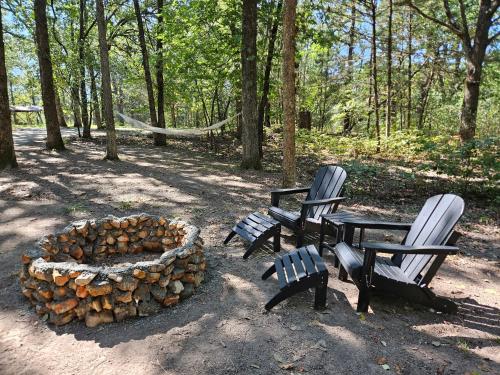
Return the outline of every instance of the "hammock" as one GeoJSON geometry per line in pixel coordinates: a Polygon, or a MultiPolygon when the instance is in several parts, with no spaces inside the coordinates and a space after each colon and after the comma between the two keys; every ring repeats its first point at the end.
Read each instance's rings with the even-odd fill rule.
{"type": "Polygon", "coordinates": [[[225,124],[234,118],[240,115],[241,113],[235,115],[208,127],[202,128],[160,128],[154,127],[118,112],[116,112],[118,116],[125,122],[133,127],[153,132],[175,137],[177,136],[182,137],[188,137],[204,135],[207,132],[215,130],[221,128],[225,124]]]}

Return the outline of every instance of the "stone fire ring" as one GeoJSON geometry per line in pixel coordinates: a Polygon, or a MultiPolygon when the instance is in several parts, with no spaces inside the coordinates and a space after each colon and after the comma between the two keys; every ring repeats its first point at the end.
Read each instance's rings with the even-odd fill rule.
{"type": "Polygon", "coordinates": [[[182,221],[168,219],[143,213],[121,218],[111,216],[98,220],[88,220],[72,223],[58,233],[45,236],[31,249],[22,256],[22,267],[20,274],[22,292],[33,304],[38,315],[56,325],[66,324],[75,319],[84,320],[88,327],[94,327],[102,323],[118,322],[130,317],[145,316],[158,312],[163,306],[171,306],[190,296],[203,280],[206,266],[199,229],[182,221]],[[152,260],[112,265],[98,264],[106,260],[123,258],[144,252],[157,253],[158,257],[152,260]]]}

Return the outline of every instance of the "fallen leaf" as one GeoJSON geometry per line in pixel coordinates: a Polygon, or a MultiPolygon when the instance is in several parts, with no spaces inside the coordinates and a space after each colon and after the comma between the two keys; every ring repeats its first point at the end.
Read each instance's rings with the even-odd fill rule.
{"type": "Polygon", "coordinates": [[[382,368],[387,371],[390,370],[390,366],[386,364],[384,364],[383,363],[382,368]]]}
{"type": "Polygon", "coordinates": [[[288,364],[284,364],[280,365],[280,368],[284,370],[292,370],[294,368],[294,364],[292,363],[286,363],[288,364]]]}
{"type": "Polygon", "coordinates": [[[442,344],[438,341],[432,341],[432,345],[436,347],[440,347],[441,345],[442,344]]]}
{"type": "Polygon", "coordinates": [[[386,342],[382,340],[381,343],[385,348],[387,345],[387,343],[386,342]]]}
{"type": "Polygon", "coordinates": [[[378,365],[383,365],[387,363],[387,359],[384,357],[378,357],[376,361],[378,365]]]}
{"type": "Polygon", "coordinates": [[[253,364],[252,364],[249,366],[257,369],[260,369],[260,366],[253,364]]]}

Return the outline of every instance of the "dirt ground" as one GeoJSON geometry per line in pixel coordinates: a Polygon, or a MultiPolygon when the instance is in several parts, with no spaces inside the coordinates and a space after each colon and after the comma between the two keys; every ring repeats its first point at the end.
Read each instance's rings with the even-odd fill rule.
{"type": "MultiPolygon", "coordinates": [[[[267,314],[262,307],[278,288],[276,278],[262,282],[260,275],[272,262],[274,254],[264,248],[245,261],[241,258],[246,245],[237,239],[225,247],[222,242],[233,224],[253,210],[265,211],[270,200],[269,189],[279,186],[280,177],[276,167],[266,167],[263,172],[240,171],[237,160],[221,149],[217,155],[190,142],[173,142],[163,148],[153,148],[149,139],[136,143],[132,137],[120,136],[120,162],[103,161],[103,138],[88,142],[70,139],[66,153],[44,151],[41,130],[16,130],[17,153],[20,169],[0,173],[0,374],[277,374],[284,373],[335,374],[500,374],[500,294],[499,271],[500,261],[498,220],[491,211],[467,201],[467,212],[459,225],[461,254],[447,258],[432,285],[438,295],[452,298],[459,306],[459,314],[447,315],[399,300],[374,299],[369,314],[356,315],[357,288],[352,284],[339,282],[330,254],[325,257],[330,272],[327,310],[319,312],[312,309],[313,291],[306,292],[289,299],[267,314]],[[200,227],[206,244],[208,271],[205,283],[187,300],[154,316],[89,329],[81,321],[60,327],[49,325],[39,319],[21,293],[17,277],[21,253],[43,235],[54,232],[74,220],[109,215],[123,216],[141,212],[181,217],[200,227]]],[[[397,220],[412,220],[426,196],[400,202],[382,198],[367,200],[358,195],[350,197],[346,204],[351,210],[397,220]]],[[[305,185],[318,165],[301,162],[300,182],[305,185]]],[[[292,249],[293,239],[286,231],[283,240],[285,250],[292,249]]],[[[397,239],[401,233],[382,233],[383,237],[397,239]]]]}

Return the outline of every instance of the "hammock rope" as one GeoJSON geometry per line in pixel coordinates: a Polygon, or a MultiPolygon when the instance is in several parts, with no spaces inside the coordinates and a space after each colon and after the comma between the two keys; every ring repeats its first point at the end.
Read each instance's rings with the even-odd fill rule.
{"type": "Polygon", "coordinates": [[[235,115],[208,127],[202,128],[159,128],[151,126],[143,122],[139,121],[121,113],[116,112],[118,116],[125,122],[133,127],[140,129],[175,137],[177,136],[184,137],[188,137],[204,135],[207,132],[219,129],[224,125],[233,119],[241,115],[241,112],[235,115]]]}

